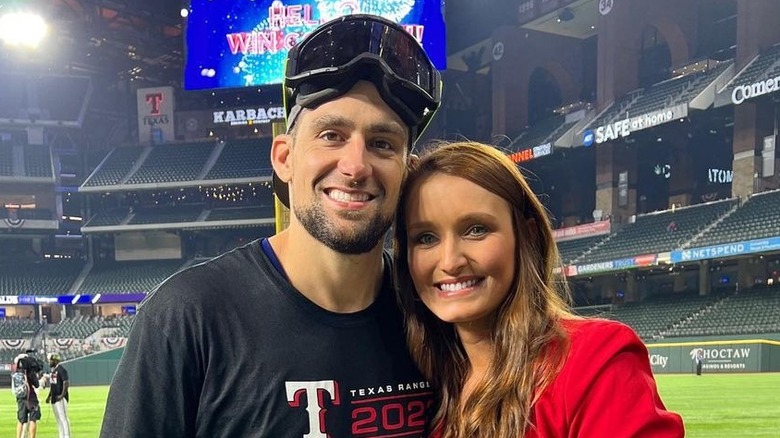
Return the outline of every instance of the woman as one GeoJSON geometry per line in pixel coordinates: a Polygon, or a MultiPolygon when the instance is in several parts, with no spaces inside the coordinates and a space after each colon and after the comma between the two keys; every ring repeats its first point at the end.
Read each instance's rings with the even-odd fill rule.
{"type": "Polygon", "coordinates": [[[396,247],[399,298],[407,316],[408,342],[415,361],[439,393],[439,401],[433,420],[434,437],[675,437],[685,435],[680,416],[666,411],[660,398],[650,368],[647,350],[630,328],[615,322],[575,317],[568,309],[565,282],[553,273],[560,261],[546,212],[511,159],[488,145],[464,142],[436,146],[422,157],[410,174],[397,216],[396,247]]]}

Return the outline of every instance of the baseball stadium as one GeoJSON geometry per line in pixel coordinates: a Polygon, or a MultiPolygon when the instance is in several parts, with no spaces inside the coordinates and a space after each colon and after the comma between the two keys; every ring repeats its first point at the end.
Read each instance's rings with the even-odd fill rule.
{"type": "MultiPolygon", "coordinates": [[[[289,212],[273,193],[271,154],[273,136],[286,132],[282,82],[286,52],[319,24],[348,13],[376,14],[402,25],[421,45],[443,77],[441,107],[416,146],[421,149],[434,140],[470,139],[493,145],[516,162],[549,213],[560,255],[559,279],[568,283],[575,314],[619,321],[631,327],[644,343],[663,404],[682,416],[689,437],[778,437],[780,429],[780,149],[776,145],[780,128],[780,7],[777,0],[282,0],[0,0],[0,384],[9,389],[19,354],[37,357],[49,373],[47,358],[56,353],[69,375],[71,437],[98,437],[110,386],[141,303],[167,277],[260,238],[272,236],[288,226],[289,212]]],[[[0,436],[14,436],[17,406],[10,388],[0,400],[0,436]]],[[[37,437],[57,437],[59,429],[51,408],[42,405],[37,437]]]]}

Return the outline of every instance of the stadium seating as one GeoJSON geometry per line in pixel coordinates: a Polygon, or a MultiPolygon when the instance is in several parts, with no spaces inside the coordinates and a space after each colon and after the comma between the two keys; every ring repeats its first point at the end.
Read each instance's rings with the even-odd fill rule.
{"type": "Polygon", "coordinates": [[[171,145],[161,145],[153,147],[150,154],[146,158],[140,168],[128,179],[127,184],[153,184],[167,182],[175,182],[195,180],[204,168],[215,146],[214,142],[204,143],[181,144],[171,145]]]}
{"type": "Polygon", "coordinates": [[[24,339],[30,337],[30,332],[36,333],[40,330],[41,325],[38,321],[31,319],[5,319],[0,322],[0,339],[24,339]]]}
{"type": "Polygon", "coordinates": [[[227,179],[248,178],[270,176],[272,170],[270,160],[270,139],[245,139],[243,140],[231,140],[226,143],[220,155],[215,163],[204,179],[227,179]]]}
{"type": "Polygon", "coordinates": [[[162,224],[182,222],[195,222],[206,207],[202,204],[185,204],[185,205],[151,207],[139,207],[135,212],[129,224],[133,225],[140,224],[162,224]]]}
{"type": "Polygon", "coordinates": [[[77,291],[82,294],[114,294],[150,292],[163,280],[177,271],[184,263],[180,260],[159,260],[161,261],[125,262],[102,263],[94,265],[77,291]]]}
{"type": "Polygon", "coordinates": [[[85,227],[110,226],[120,225],[129,214],[129,208],[114,208],[96,213],[85,225],[85,227]]]}
{"type": "Polygon", "coordinates": [[[632,327],[643,340],[650,340],[656,338],[664,331],[718,300],[722,296],[715,294],[700,296],[695,292],[686,292],[682,293],[670,293],[653,296],[641,302],[629,303],[615,309],[610,313],[606,313],[602,316],[622,322],[632,327]]]}
{"type": "Polygon", "coordinates": [[[11,364],[18,355],[26,351],[23,349],[0,349],[0,364],[11,364]]]}
{"type": "Polygon", "coordinates": [[[686,104],[700,93],[720,74],[731,64],[724,62],[715,67],[702,72],[671,79],[658,83],[646,88],[633,91],[619,99],[603,113],[588,125],[593,128],[608,124],[621,119],[634,117],[682,104],[686,104]]]}
{"type": "Polygon", "coordinates": [[[206,219],[206,221],[241,220],[242,219],[260,219],[275,218],[274,205],[269,206],[246,207],[230,208],[222,208],[212,209],[206,219]]]}
{"type": "Polygon", "coordinates": [[[13,147],[9,144],[0,144],[0,176],[13,176],[13,147]]]}
{"type": "Polygon", "coordinates": [[[737,210],[686,247],[703,247],[711,245],[771,237],[780,236],[780,190],[753,195],[737,210]]]}
{"type": "Polygon", "coordinates": [[[96,171],[83,185],[88,187],[97,186],[106,186],[119,184],[122,180],[130,171],[144,150],[140,147],[126,147],[113,149],[105,161],[96,171]]]}
{"type": "Polygon", "coordinates": [[[509,147],[511,152],[515,152],[531,148],[555,140],[556,135],[561,135],[575,123],[565,124],[565,116],[555,116],[539,122],[522,132],[512,143],[509,147]],[[563,129],[564,126],[568,126],[568,128],[563,129]]]}
{"type": "Polygon", "coordinates": [[[590,128],[594,128],[608,124],[618,120],[618,116],[626,109],[631,107],[634,103],[642,94],[643,90],[641,88],[628,93],[622,97],[618,99],[605,111],[589,124],[590,128]]]}
{"type": "Polygon", "coordinates": [[[24,145],[24,164],[25,176],[30,177],[52,177],[52,161],[50,149],[48,146],[38,145],[24,145]]]}
{"type": "Polygon", "coordinates": [[[612,235],[579,262],[591,263],[614,260],[638,255],[662,252],[681,248],[687,242],[699,233],[708,225],[732,209],[736,204],[736,200],[725,200],[711,203],[647,214],[638,216],[635,222],[627,225],[612,235]]]}
{"type": "Polygon", "coordinates": [[[18,219],[41,220],[55,220],[51,210],[42,208],[33,208],[31,209],[19,209],[16,214],[18,219]]]}
{"type": "Polygon", "coordinates": [[[594,247],[598,243],[606,238],[605,234],[597,236],[587,237],[557,242],[558,247],[562,262],[565,264],[570,264],[574,262],[587,251],[594,247]]]}
{"type": "Polygon", "coordinates": [[[780,45],[774,45],[765,52],[756,57],[753,61],[736,76],[733,81],[732,86],[748,85],[756,82],[759,80],[776,76],[780,68],[780,45]]]}
{"type": "Polygon", "coordinates": [[[129,333],[132,323],[134,317],[130,315],[119,315],[108,317],[102,320],[101,325],[103,328],[107,328],[111,329],[106,332],[106,336],[119,337],[127,337],[129,333]]]}
{"type": "Polygon", "coordinates": [[[0,295],[58,295],[67,294],[83,267],[83,262],[79,260],[49,260],[35,263],[26,262],[0,264],[0,295]]]}
{"type": "Polygon", "coordinates": [[[678,325],[661,333],[666,337],[699,336],[773,333],[780,333],[780,288],[760,288],[742,291],[728,296],[718,303],[705,309],[700,312],[685,319],[678,325]]]}
{"type": "Polygon", "coordinates": [[[628,112],[630,117],[638,115],[645,114],[674,106],[680,104],[686,104],[700,93],[720,74],[721,74],[730,63],[724,62],[715,67],[702,72],[672,79],[653,85],[652,87],[646,88],[640,98],[633,104],[628,112]]]}
{"type": "Polygon", "coordinates": [[[49,333],[51,337],[62,338],[84,339],[91,335],[101,328],[101,318],[97,316],[86,316],[80,315],[73,318],[68,318],[64,319],[54,326],[49,327],[49,333]]]}
{"type": "Polygon", "coordinates": [[[51,210],[40,208],[8,209],[0,206],[0,218],[10,218],[36,220],[54,220],[51,210]]]}

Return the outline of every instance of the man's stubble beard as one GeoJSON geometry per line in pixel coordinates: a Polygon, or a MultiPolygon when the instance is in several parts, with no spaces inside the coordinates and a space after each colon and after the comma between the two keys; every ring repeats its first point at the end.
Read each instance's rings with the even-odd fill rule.
{"type": "MultiPolygon", "coordinates": [[[[380,213],[373,217],[360,221],[355,221],[355,226],[350,230],[340,231],[333,222],[325,213],[322,206],[316,204],[306,207],[293,207],[296,216],[306,231],[313,237],[331,249],[342,254],[355,255],[363,254],[372,251],[383,239],[385,234],[391,226],[393,221],[393,213],[384,216],[380,213]]],[[[350,215],[355,216],[360,213],[345,212],[342,216],[348,219],[350,215]]]]}

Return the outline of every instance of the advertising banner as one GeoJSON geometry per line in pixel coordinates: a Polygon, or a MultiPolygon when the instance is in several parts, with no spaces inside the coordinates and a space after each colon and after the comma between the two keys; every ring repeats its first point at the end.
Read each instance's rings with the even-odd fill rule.
{"type": "Polygon", "coordinates": [[[712,341],[654,344],[647,345],[651,367],[654,373],[696,373],[696,351],[701,349],[702,357],[702,373],[716,373],[773,372],[780,371],[780,342],[765,340],[738,340],[734,341],[712,341]]]}
{"type": "Polygon", "coordinates": [[[646,254],[644,255],[639,255],[634,257],[610,261],[586,264],[577,266],[577,275],[581,275],[588,274],[621,270],[638,267],[652,266],[656,264],[658,259],[657,254],[646,254]]]}
{"type": "Polygon", "coordinates": [[[553,230],[553,234],[556,241],[562,241],[598,235],[609,234],[611,231],[611,224],[609,220],[602,221],[574,226],[553,230]]]}
{"type": "Polygon", "coordinates": [[[626,116],[627,117],[609,124],[586,130],[583,134],[582,142],[585,146],[589,146],[593,144],[599,144],[626,137],[635,132],[647,129],[682,118],[687,117],[688,113],[688,108],[687,104],[680,104],[673,107],[666,108],[632,117],[626,116]]]}
{"type": "Polygon", "coordinates": [[[245,0],[229,1],[192,0],[187,20],[186,35],[185,89],[204,89],[258,86],[281,83],[284,65],[289,49],[320,24],[345,15],[364,13],[378,15],[402,25],[419,41],[435,65],[441,70],[446,69],[445,28],[441,0],[393,0],[379,1],[357,0],[292,0],[283,2],[278,0],[245,0]]]}
{"type": "Polygon", "coordinates": [[[680,263],[684,262],[735,256],[739,255],[770,251],[780,249],[780,237],[771,237],[769,238],[738,242],[704,247],[681,250],[675,250],[670,253],[670,259],[672,263],[680,263]]]}
{"type": "Polygon", "coordinates": [[[540,145],[513,153],[509,155],[512,160],[516,163],[519,163],[532,160],[538,158],[552,154],[553,150],[553,147],[551,143],[546,143],[541,145],[540,145]]]}

